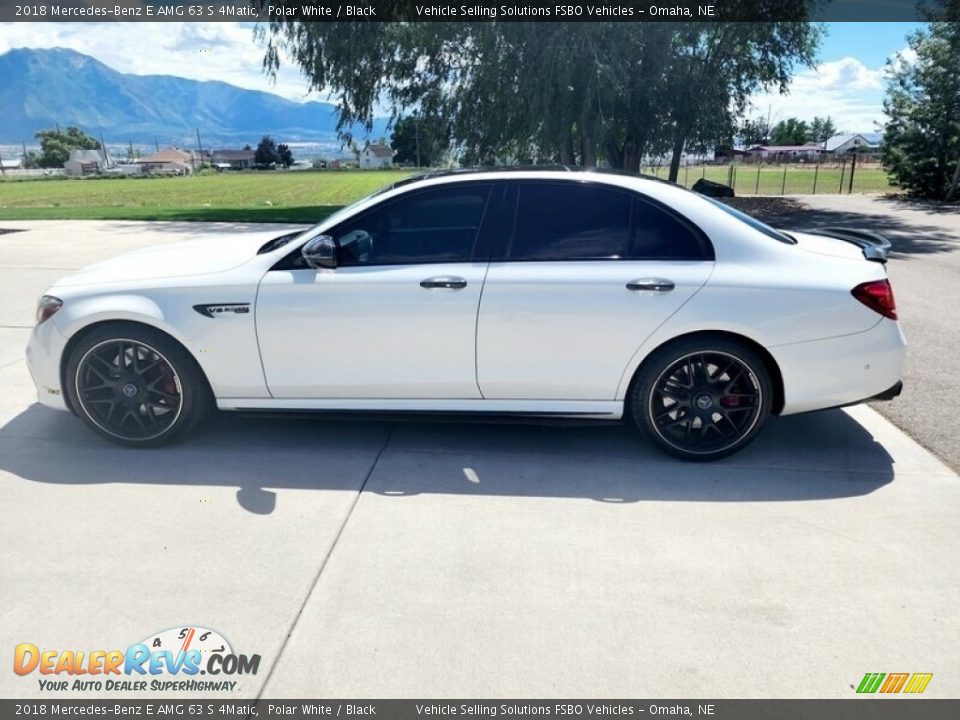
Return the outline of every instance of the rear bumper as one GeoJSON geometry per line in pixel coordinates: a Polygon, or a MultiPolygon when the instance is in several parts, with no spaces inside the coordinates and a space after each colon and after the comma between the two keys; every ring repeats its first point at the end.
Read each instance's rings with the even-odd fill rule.
{"type": "Polygon", "coordinates": [[[868,331],[834,338],[768,348],[780,368],[784,387],[784,404],[781,416],[859,403],[875,399],[893,399],[902,389],[901,379],[906,350],[906,343],[898,322],[887,319],[883,319],[868,331]]]}

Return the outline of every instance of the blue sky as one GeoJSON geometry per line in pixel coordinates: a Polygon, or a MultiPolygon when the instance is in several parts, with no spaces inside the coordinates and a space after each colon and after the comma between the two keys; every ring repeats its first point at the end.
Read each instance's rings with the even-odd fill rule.
{"type": "MultiPolygon", "coordinates": [[[[170,74],[201,80],[219,80],[252,89],[274,92],[292,100],[331,99],[324,93],[308,93],[307,83],[289,62],[284,64],[275,84],[262,74],[263,47],[255,42],[250,24],[232,23],[0,23],[0,54],[13,47],[67,47],[92,56],[119,71],[140,74],[170,74]]],[[[884,65],[888,59],[907,47],[906,35],[921,25],[913,23],[830,23],[815,69],[798,69],[791,83],[789,94],[759,93],[753,98],[752,115],[769,115],[773,121],[795,116],[808,121],[815,116],[832,116],[839,129],[854,132],[872,131],[883,118],[884,65]]]]}

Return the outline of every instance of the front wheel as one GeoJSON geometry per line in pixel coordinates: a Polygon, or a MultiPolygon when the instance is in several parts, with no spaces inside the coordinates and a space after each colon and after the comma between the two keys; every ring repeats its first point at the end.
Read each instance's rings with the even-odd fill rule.
{"type": "Polygon", "coordinates": [[[65,373],[65,385],[73,407],[84,422],[102,437],[126,446],[147,447],[165,444],[186,432],[205,416],[212,405],[210,393],[199,366],[183,348],[162,333],[146,327],[133,325],[117,325],[98,328],[80,340],[70,354],[65,373]]]}
{"type": "Polygon", "coordinates": [[[719,459],[739,451],[756,437],[769,415],[772,401],[772,387],[769,373],[760,357],[746,346],[728,340],[691,338],[657,351],[646,364],[643,375],[634,383],[628,401],[633,421],[663,451],[685,460],[700,461],[719,459]]]}

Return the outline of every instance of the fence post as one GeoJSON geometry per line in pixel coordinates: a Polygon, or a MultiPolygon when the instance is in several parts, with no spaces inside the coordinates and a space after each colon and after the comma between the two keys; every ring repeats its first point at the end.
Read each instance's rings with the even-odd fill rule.
{"type": "Polygon", "coordinates": [[[849,177],[848,194],[852,194],[852,189],[854,178],[855,173],[857,156],[856,152],[854,152],[851,159],[851,171],[849,177]]]}
{"type": "Polygon", "coordinates": [[[733,167],[732,162],[728,169],[728,186],[732,187],[733,173],[733,167]]]}
{"type": "Polygon", "coordinates": [[[782,197],[785,193],[785,186],[787,173],[788,165],[784,164],[784,169],[781,190],[781,195],[782,197]]]}
{"type": "Polygon", "coordinates": [[[755,195],[759,195],[759,190],[760,178],[761,174],[762,162],[758,160],[757,169],[756,183],[755,188],[755,195]]]}
{"type": "Polygon", "coordinates": [[[842,194],[844,178],[845,174],[846,158],[843,156],[842,160],[840,183],[838,191],[838,194],[842,194]]]}
{"type": "Polygon", "coordinates": [[[684,180],[684,187],[688,187],[689,185],[688,179],[689,173],[689,166],[688,163],[685,167],[684,180]]]}
{"type": "Polygon", "coordinates": [[[702,179],[705,179],[705,172],[706,168],[705,161],[704,164],[702,166],[702,179]]]}
{"type": "Polygon", "coordinates": [[[817,163],[815,167],[815,173],[813,183],[813,193],[815,196],[817,189],[817,185],[820,162],[819,157],[817,163]]]}

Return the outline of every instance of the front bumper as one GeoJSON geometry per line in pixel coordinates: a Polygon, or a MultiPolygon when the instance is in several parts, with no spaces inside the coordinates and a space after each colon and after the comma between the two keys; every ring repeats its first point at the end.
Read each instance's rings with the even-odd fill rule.
{"type": "Polygon", "coordinates": [[[54,409],[65,411],[69,409],[66,403],[60,377],[60,360],[67,341],[51,319],[34,328],[26,349],[26,357],[27,365],[37,390],[37,399],[41,404],[54,409]]]}

